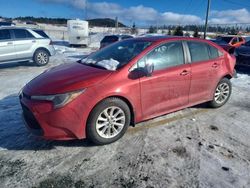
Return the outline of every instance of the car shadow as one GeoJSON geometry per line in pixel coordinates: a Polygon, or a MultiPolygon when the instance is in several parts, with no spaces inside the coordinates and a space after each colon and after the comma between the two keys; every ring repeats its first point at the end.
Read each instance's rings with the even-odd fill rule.
{"type": "Polygon", "coordinates": [[[17,94],[13,95],[10,95],[0,100],[0,148],[11,150],[50,150],[54,149],[58,146],[69,147],[89,147],[96,146],[91,143],[86,140],[87,139],[81,140],[59,141],[50,141],[34,136],[26,129],[24,124],[22,120],[22,112],[21,108],[17,94]]]}
{"type": "Polygon", "coordinates": [[[37,66],[33,63],[28,61],[19,61],[21,62],[16,61],[18,62],[4,63],[0,64],[0,69],[14,68],[19,67],[33,67],[37,66]]]}

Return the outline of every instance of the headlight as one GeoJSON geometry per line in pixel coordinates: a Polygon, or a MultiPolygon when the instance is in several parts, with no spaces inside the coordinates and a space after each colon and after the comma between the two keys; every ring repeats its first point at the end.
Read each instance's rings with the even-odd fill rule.
{"type": "Polygon", "coordinates": [[[86,90],[80,90],[76,91],[62,94],[50,95],[32,96],[31,95],[31,99],[36,100],[49,101],[53,102],[54,108],[59,108],[64,106],[72,101],[86,90]]]}

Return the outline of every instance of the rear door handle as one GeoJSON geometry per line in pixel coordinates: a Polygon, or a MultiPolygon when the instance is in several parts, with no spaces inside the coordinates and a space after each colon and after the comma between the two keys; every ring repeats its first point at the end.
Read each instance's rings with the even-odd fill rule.
{"type": "Polygon", "coordinates": [[[32,43],[36,43],[35,39],[34,41],[33,39],[32,43]]]}
{"type": "Polygon", "coordinates": [[[186,70],[182,70],[184,71],[180,73],[181,76],[185,76],[189,74],[190,72],[186,70]]]}
{"type": "Polygon", "coordinates": [[[8,42],[7,45],[12,45],[14,43],[12,42],[8,42]]]}

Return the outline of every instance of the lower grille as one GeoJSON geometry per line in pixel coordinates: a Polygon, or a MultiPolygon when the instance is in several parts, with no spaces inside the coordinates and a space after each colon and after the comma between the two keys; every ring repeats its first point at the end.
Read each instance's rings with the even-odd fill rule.
{"type": "Polygon", "coordinates": [[[21,104],[23,111],[23,115],[26,122],[31,129],[40,130],[41,130],[41,128],[38,122],[32,113],[25,105],[21,104]]]}

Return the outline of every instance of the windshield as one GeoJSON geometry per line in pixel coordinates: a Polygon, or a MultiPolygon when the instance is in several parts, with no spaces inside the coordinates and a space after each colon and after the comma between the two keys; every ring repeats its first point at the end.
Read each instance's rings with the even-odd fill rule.
{"type": "Polygon", "coordinates": [[[123,40],[125,41],[118,42],[112,45],[102,49],[84,59],[81,60],[81,63],[86,64],[90,66],[105,68],[105,69],[114,71],[120,68],[128,63],[135,57],[139,54],[146,48],[151,45],[151,42],[139,40],[123,40]]]}

